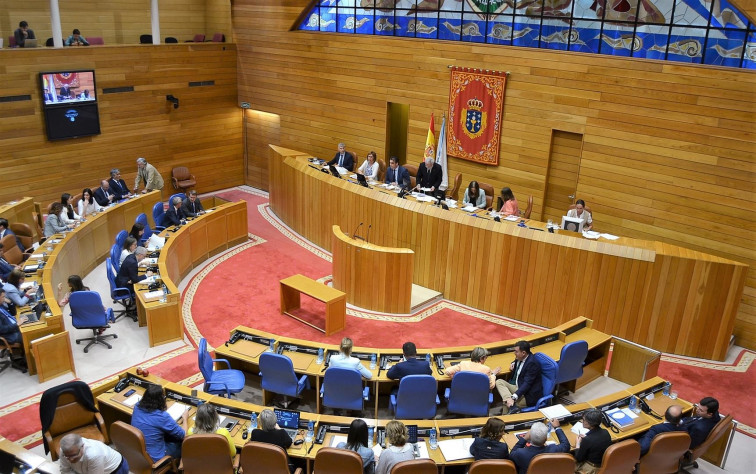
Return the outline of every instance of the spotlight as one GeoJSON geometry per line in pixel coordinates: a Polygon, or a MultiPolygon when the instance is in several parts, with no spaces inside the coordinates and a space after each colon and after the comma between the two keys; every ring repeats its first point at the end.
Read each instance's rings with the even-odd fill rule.
{"type": "Polygon", "coordinates": [[[166,95],[166,100],[172,103],[173,103],[173,107],[174,109],[178,109],[179,107],[179,99],[169,94],[170,95],[166,95]]]}

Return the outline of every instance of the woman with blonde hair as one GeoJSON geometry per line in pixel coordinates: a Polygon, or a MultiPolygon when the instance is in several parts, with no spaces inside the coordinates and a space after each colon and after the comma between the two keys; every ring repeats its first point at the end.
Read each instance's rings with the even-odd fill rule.
{"type": "Polygon", "coordinates": [[[229,445],[230,456],[233,457],[236,455],[236,448],[229,432],[225,427],[219,427],[220,419],[215,408],[206,402],[198,406],[194,426],[188,430],[188,435],[197,434],[219,434],[225,437],[229,445]]]}
{"type": "Polygon", "coordinates": [[[401,422],[396,420],[392,420],[386,424],[386,437],[388,446],[380,455],[376,469],[374,474],[389,474],[394,465],[400,462],[414,459],[413,446],[407,442],[409,435],[407,427],[401,422]]]}

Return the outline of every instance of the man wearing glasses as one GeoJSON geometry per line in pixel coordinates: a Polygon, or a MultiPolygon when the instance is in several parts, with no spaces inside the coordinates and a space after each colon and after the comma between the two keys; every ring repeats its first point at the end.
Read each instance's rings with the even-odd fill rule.
{"type": "Polygon", "coordinates": [[[77,434],[68,434],[61,439],[60,448],[60,473],[90,474],[99,473],[110,474],[129,474],[129,467],[127,461],[121,454],[100,441],[83,438],[77,434]]]}

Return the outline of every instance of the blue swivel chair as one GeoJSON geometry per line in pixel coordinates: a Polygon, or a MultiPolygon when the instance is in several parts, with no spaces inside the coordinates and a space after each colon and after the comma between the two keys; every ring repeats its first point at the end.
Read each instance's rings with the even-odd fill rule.
{"type": "Polygon", "coordinates": [[[286,408],[289,404],[288,397],[299,397],[304,389],[310,389],[309,379],[307,375],[303,375],[298,379],[294,371],[293,364],[291,360],[288,356],[271,352],[263,352],[259,358],[259,364],[261,380],[261,385],[263,392],[263,400],[266,401],[265,390],[284,396],[283,406],[286,408]]]}
{"type": "Polygon", "coordinates": [[[557,392],[560,384],[576,380],[582,376],[584,363],[588,353],[588,345],[587,341],[582,340],[569,343],[562,348],[558,365],[558,369],[555,381],[555,392],[557,392]]]}
{"type": "Polygon", "coordinates": [[[124,309],[115,312],[116,320],[123,316],[127,316],[136,322],[138,318],[135,303],[135,296],[129,288],[121,287],[116,287],[116,275],[114,267],[110,258],[106,258],[106,271],[108,280],[110,287],[111,298],[114,304],[116,303],[122,305],[124,309]]]}
{"type": "Polygon", "coordinates": [[[125,241],[129,234],[126,230],[122,230],[117,233],[114,244],[115,243],[119,248],[123,248],[125,241]]]}
{"type": "Polygon", "coordinates": [[[112,309],[105,310],[99,293],[92,291],[78,291],[71,294],[69,298],[69,302],[73,326],[78,329],[91,329],[93,333],[93,337],[76,339],[76,343],[79,344],[83,341],[90,341],[83,350],[86,354],[92,345],[99,344],[105,345],[109,350],[113,347],[104,340],[107,338],[117,338],[117,334],[102,334],[101,330],[105,328],[109,328],[109,322],[115,322],[112,309]]]}
{"type": "Polygon", "coordinates": [[[110,261],[116,274],[120,271],[120,255],[123,248],[122,245],[120,248],[116,243],[111,247],[110,254],[110,261]]]}
{"type": "Polygon", "coordinates": [[[446,388],[444,396],[447,401],[447,408],[448,412],[478,417],[488,416],[489,406],[493,401],[493,396],[490,390],[489,376],[478,372],[466,371],[461,371],[453,375],[450,388],[446,388]]]}
{"type": "Polygon", "coordinates": [[[211,394],[224,395],[229,398],[234,394],[239,392],[245,387],[245,378],[243,373],[239,370],[231,369],[228,360],[224,359],[212,359],[207,349],[207,343],[205,338],[201,338],[198,350],[198,360],[200,370],[205,380],[204,391],[211,394]],[[229,369],[214,370],[214,362],[224,362],[229,369]]]}
{"type": "Polygon", "coordinates": [[[436,407],[440,402],[437,392],[437,382],[433,376],[427,375],[409,375],[402,378],[400,382],[398,392],[390,394],[390,408],[395,414],[395,419],[431,419],[435,417],[436,413],[436,407]]]}
{"type": "Polygon", "coordinates": [[[540,398],[535,406],[523,408],[521,412],[531,412],[536,411],[544,407],[549,406],[552,402],[555,383],[558,367],[555,361],[548,356],[542,353],[535,353],[531,356],[535,357],[541,366],[541,373],[543,389],[543,396],[540,398]]]}
{"type": "Polygon", "coordinates": [[[331,408],[362,411],[364,407],[364,401],[369,399],[369,387],[363,387],[362,375],[355,369],[333,367],[326,369],[321,390],[321,396],[323,399],[323,405],[331,408]]]}
{"type": "Polygon", "coordinates": [[[178,193],[171,196],[168,201],[168,205],[170,206],[172,202],[174,197],[178,197],[182,199],[182,203],[184,200],[185,202],[187,198],[186,194],[182,193],[178,193]]]}
{"type": "Polygon", "coordinates": [[[153,233],[152,229],[149,225],[146,214],[142,213],[137,216],[135,223],[141,223],[144,227],[144,232],[140,241],[140,245],[143,245],[149,238],[153,233]]]}
{"type": "Polygon", "coordinates": [[[153,219],[155,226],[155,231],[157,232],[161,231],[165,228],[163,220],[165,213],[164,206],[162,202],[158,202],[153,206],[152,213],[153,219]]]}

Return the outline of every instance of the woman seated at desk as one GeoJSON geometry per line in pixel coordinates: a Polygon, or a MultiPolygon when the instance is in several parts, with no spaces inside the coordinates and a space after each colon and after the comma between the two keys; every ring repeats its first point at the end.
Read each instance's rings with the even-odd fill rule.
{"type": "Polygon", "coordinates": [[[257,428],[253,430],[250,437],[250,441],[262,442],[277,445],[286,451],[292,444],[292,440],[288,433],[278,426],[276,416],[272,410],[268,409],[264,409],[260,414],[259,420],[261,428],[257,428]]]}
{"type": "Polygon", "coordinates": [[[353,342],[349,337],[344,337],[341,342],[340,349],[340,353],[331,357],[329,363],[329,368],[335,367],[340,368],[346,368],[358,370],[365,379],[369,379],[372,377],[372,373],[367,368],[363,366],[359,359],[351,356],[353,346],[353,342]]]}
{"type": "Polygon", "coordinates": [[[74,224],[78,222],[81,217],[75,212],[73,207],[70,202],[71,195],[68,193],[62,193],[61,199],[62,211],[60,215],[62,221],[66,224],[74,224]]]}
{"type": "Polygon", "coordinates": [[[36,294],[36,290],[33,286],[24,291],[19,288],[25,283],[25,274],[22,269],[16,268],[11,271],[8,277],[7,282],[2,286],[6,294],[6,297],[17,307],[27,306],[32,300],[32,295],[36,294]]]}
{"type": "Polygon", "coordinates": [[[195,434],[219,434],[225,437],[229,444],[229,451],[232,458],[236,455],[236,448],[228,430],[224,427],[219,427],[220,419],[214,406],[208,403],[204,403],[198,406],[194,426],[189,429],[187,436],[195,434]]]}
{"type": "Polygon", "coordinates": [[[20,317],[18,323],[14,315],[15,309],[11,310],[9,305],[10,301],[7,297],[4,288],[0,285],[0,337],[4,338],[9,344],[18,344],[22,343],[22,336],[19,328],[19,324],[24,324],[27,320],[25,316],[20,317]]]}
{"type": "Polygon", "coordinates": [[[63,210],[62,204],[60,202],[56,202],[51,205],[50,212],[46,219],[44,227],[44,236],[48,238],[56,234],[70,230],[72,228],[72,224],[66,224],[61,217],[63,210]]]}
{"type": "Polygon", "coordinates": [[[63,308],[68,304],[71,294],[78,291],[90,291],[89,287],[84,286],[82,278],[78,275],[69,275],[67,282],[69,290],[64,296],[60,296],[63,290],[63,284],[61,283],[58,284],[57,291],[58,303],[61,308],[63,308]]]}
{"type": "Polygon", "coordinates": [[[411,444],[407,443],[409,435],[407,427],[401,422],[393,419],[386,424],[386,432],[387,448],[381,452],[375,472],[375,474],[389,474],[394,466],[400,462],[414,459],[414,450],[411,444]]]}
{"type": "Polygon", "coordinates": [[[375,181],[378,177],[379,167],[377,160],[376,154],[374,151],[370,151],[367,155],[366,159],[359,168],[357,172],[364,175],[366,179],[375,181]]]}
{"type": "Polygon", "coordinates": [[[143,224],[136,222],[138,223],[134,223],[132,227],[129,235],[133,237],[138,241],[136,242],[140,242],[143,237],[144,232],[145,232],[143,224]]]}
{"type": "Polygon", "coordinates": [[[481,430],[480,437],[475,438],[469,449],[475,460],[488,459],[508,459],[509,450],[507,444],[501,440],[505,433],[505,423],[500,419],[491,417],[488,420],[481,430]]]}
{"type": "Polygon", "coordinates": [[[501,200],[503,201],[503,205],[500,210],[500,213],[506,217],[512,215],[519,216],[520,214],[517,201],[514,196],[512,190],[508,187],[504,187],[501,191],[501,200]]]}
{"type": "Polygon", "coordinates": [[[90,215],[94,214],[98,211],[99,207],[94,199],[93,193],[90,188],[85,188],[82,192],[82,196],[78,203],[78,214],[82,217],[86,217],[90,215]]]}
{"type": "Polygon", "coordinates": [[[486,209],[486,198],[485,191],[480,189],[479,185],[477,181],[471,181],[468,187],[465,191],[463,199],[463,206],[471,205],[480,209],[486,209]]]}
{"type": "Polygon", "coordinates": [[[471,353],[471,361],[461,361],[458,365],[453,365],[445,370],[446,374],[452,377],[457,373],[461,371],[469,371],[482,373],[489,377],[489,389],[493,389],[496,382],[496,375],[500,372],[501,368],[499,367],[492,369],[484,364],[488,356],[488,351],[481,347],[475,347],[471,353]]]}
{"type": "Polygon", "coordinates": [[[131,421],[131,425],[142,431],[144,438],[147,452],[154,463],[167,455],[177,459],[181,457],[181,446],[184,438],[188,420],[188,409],[182,415],[181,420],[178,424],[166,411],[167,406],[162,387],[158,385],[150,384],[147,388],[142,398],[134,407],[131,421]]]}
{"type": "Polygon", "coordinates": [[[130,255],[134,253],[137,247],[137,239],[132,236],[128,236],[125,241],[119,258],[119,265],[122,265],[125,259],[130,255]]]}
{"type": "Polygon", "coordinates": [[[583,230],[591,230],[592,226],[592,217],[590,212],[585,209],[585,201],[581,199],[578,199],[575,204],[575,208],[568,210],[567,217],[579,218],[584,220],[583,230]]]}
{"type": "Polygon", "coordinates": [[[374,472],[374,451],[368,447],[369,440],[368,435],[368,427],[364,420],[358,418],[353,420],[350,425],[346,442],[341,442],[335,447],[350,450],[357,452],[361,456],[363,463],[363,474],[369,474],[374,472]]]}

